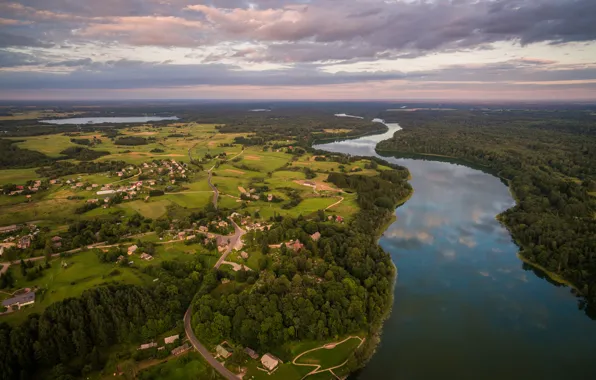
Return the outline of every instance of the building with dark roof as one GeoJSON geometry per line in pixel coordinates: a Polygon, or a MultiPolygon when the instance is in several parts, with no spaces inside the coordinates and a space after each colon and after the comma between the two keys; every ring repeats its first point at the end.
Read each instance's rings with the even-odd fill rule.
{"type": "Polygon", "coordinates": [[[27,293],[21,294],[14,297],[2,301],[2,306],[8,308],[15,307],[13,306],[18,306],[19,310],[23,306],[35,303],[35,292],[29,292],[27,293]]]}

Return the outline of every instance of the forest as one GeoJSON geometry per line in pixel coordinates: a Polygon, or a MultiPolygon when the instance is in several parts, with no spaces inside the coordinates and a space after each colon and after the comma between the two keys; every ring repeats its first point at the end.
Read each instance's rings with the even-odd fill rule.
{"type": "Polygon", "coordinates": [[[570,281],[587,301],[579,303],[589,315],[596,316],[596,196],[596,125],[589,113],[582,117],[575,113],[568,115],[562,112],[555,115],[549,112],[517,113],[486,113],[457,111],[449,112],[402,113],[400,120],[403,130],[377,145],[377,151],[383,155],[394,154],[400,156],[415,154],[439,155],[473,164],[497,175],[508,183],[517,202],[516,206],[499,215],[499,220],[506,226],[521,249],[520,254],[529,261],[570,281]]]}

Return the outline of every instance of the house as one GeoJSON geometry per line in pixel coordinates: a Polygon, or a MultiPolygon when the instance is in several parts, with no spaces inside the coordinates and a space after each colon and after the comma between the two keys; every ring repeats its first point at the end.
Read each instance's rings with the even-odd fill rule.
{"type": "Polygon", "coordinates": [[[0,227],[0,234],[6,233],[13,232],[17,230],[18,230],[18,228],[16,224],[15,225],[11,225],[3,227],[0,227]]]}
{"type": "Polygon", "coordinates": [[[59,236],[55,236],[51,239],[54,248],[60,248],[62,245],[61,240],[63,239],[59,236]]]}
{"type": "Polygon", "coordinates": [[[117,260],[118,263],[122,262],[125,258],[123,255],[120,255],[117,260]]]}
{"type": "Polygon", "coordinates": [[[336,222],[341,223],[345,222],[344,221],[343,217],[342,217],[338,215],[337,217],[336,215],[336,222]]]}
{"type": "Polygon", "coordinates": [[[311,235],[311,239],[314,241],[318,241],[319,240],[321,236],[320,232],[315,232],[315,233],[311,235]]]}
{"type": "Polygon", "coordinates": [[[24,249],[26,249],[30,247],[31,243],[31,236],[29,235],[27,235],[20,238],[17,244],[17,248],[24,249]]]}
{"type": "Polygon", "coordinates": [[[268,194],[267,197],[267,199],[270,203],[273,199],[273,194],[268,194]]]}
{"type": "Polygon", "coordinates": [[[88,188],[87,186],[85,190],[88,191],[92,191],[93,188],[89,186],[88,188]]]}
{"type": "Polygon", "coordinates": [[[294,243],[290,242],[289,248],[293,250],[295,252],[297,252],[303,248],[304,248],[304,245],[297,239],[294,243]]]}
{"type": "Polygon", "coordinates": [[[192,240],[196,238],[196,235],[190,235],[186,237],[186,240],[192,240]]]}
{"type": "Polygon", "coordinates": [[[228,225],[228,223],[224,221],[220,221],[218,224],[219,227],[227,227],[228,225]]]}
{"type": "Polygon", "coordinates": [[[33,304],[35,301],[35,292],[29,292],[27,293],[18,295],[14,297],[2,301],[2,306],[7,308],[11,308],[17,306],[19,310],[23,306],[33,304]]]}
{"type": "Polygon", "coordinates": [[[53,179],[49,181],[52,185],[57,183],[56,179],[53,179]]]}
{"type": "Polygon", "coordinates": [[[274,369],[278,366],[279,362],[279,359],[268,353],[261,358],[261,362],[266,369],[270,371],[274,369]]]}
{"type": "Polygon", "coordinates": [[[187,342],[185,344],[176,348],[171,351],[171,354],[176,356],[190,349],[190,347],[187,342]]]}
{"type": "Polygon", "coordinates": [[[244,350],[245,353],[249,355],[252,359],[257,360],[259,356],[253,349],[246,347],[244,350]]]}
{"type": "Polygon", "coordinates": [[[204,233],[208,232],[208,228],[205,226],[200,226],[199,229],[200,232],[204,232],[204,233]]]}
{"type": "Polygon", "coordinates": [[[248,259],[249,255],[247,252],[243,251],[240,254],[240,256],[244,259],[248,259]]]}
{"type": "Polygon", "coordinates": [[[132,255],[138,248],[138,246],[137,245],[133,245],[128,248],[128,255],[132,255]]]}
{"type": "Polygon", "coordinates": [[[88,198],[87,203],[91,203],[96,204],[99,202],[99,199],[89,199],[88,198]]]}
{"type": "Polygon", "coordinates": [[[217,355],[225,359],[226,359],[232,355],[233,354],[220,345],[217,345],[216,350],[217,355]]]}
{"type": "Polygon", "coordinates": [[[157,346],[157,343],[153,342],[150,343],[144,344],[143,344],[140,346],[138,350],[143,350],[155,347],[157,346]]]}
{"type": "Polygon", "coordinates": [[[170,344],[174,342],[179,339],[179,335],[175,335],[168,337],[164,338],[164,343],[166,344],[170,344]]]}
{"type": "Polygon", "coordinates": [[[0,245],[0,256],[2,256],[4,252],[5,248],[5,247],[4,245],[0,245]]]}
{"type": "Polygon", "coordinates": [[[184,232],[179,232],[178,235],[177,234],[179,240],[183,240],[185,237],[186,233],[184,232]]]}
{"type": "Polygon", "coordinates": [[[99,187],[99,184],[92,184],[91,186],[92,188],[96,188],[99,187]]]}
{"type": "Polygon", "coordinates": [[[140,256],[140,258],[144,260],[149,261],[153,260],[153,256],[149,254],[145,253],[142,253],[140,256]]]}

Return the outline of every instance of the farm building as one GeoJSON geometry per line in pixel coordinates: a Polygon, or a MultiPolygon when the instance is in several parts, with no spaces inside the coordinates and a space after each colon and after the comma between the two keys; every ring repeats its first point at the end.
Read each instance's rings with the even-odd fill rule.
{"type": "Polygon", "coordinates": [[[35,301],[35,292],[27,292],[29,293],[22,294],[2,301],[2,306],[9,308],[16,306],[20,309],[21,307],[26,305],[33,304],[35,301]]]}
{"type": "Polygon", "coordinates": [[[153,342],[150,343],[144,344],[143,344],[140,346],[138,350],[143,350],[155,347],[157,347],[157,343],[153,342]]]}
{"type": "Polygon", "coordinates": [[[171,351],[171,354],[176,356],[190,349],[190,347],[187,342],[185,344],[176,348],[171,351]]]}
{"type": "Polygon", "coordinates": [[[221,345],[217,345],[216,350],[217,355],[225,359],[232,355],[232,353],[230,352],[222,346],[221,345]]]}
{"type": "Polygon", "coordinates": [[[261,362],[265,368],[269,370],[270,371],[276,368],[279,363],[279,359],[268,353],[261,358],[261,362]]]}
{"type": "Polygon", "coordinates": [[[247,346],[244,350],[246,354],[248,354],[251,358],[255,360],[258,359],[259,356],[257,352],[252,349],[248,347],[247,346]]]}
{"type": "Polygon", "coordinates": [[[174,342],[179,339],[179,334],[164,338],[164,343],[166,344],[170,344],[174,342]]]}

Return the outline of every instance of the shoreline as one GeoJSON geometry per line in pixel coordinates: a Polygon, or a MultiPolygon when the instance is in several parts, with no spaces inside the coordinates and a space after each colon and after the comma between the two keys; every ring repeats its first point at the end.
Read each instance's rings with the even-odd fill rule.
{"type": "Polygon", "coordinates": [[[533,262],[523,256],[521,251],[517,253],[517,257],[524,263],[527,264],[533,268],[538,270],[544,274],[553,281],[561,285],[569,287],[577,292],[581,295],[582,293],[576,286],[566,279],[560,275],[547,269],[539,264],[533,262]]]}

